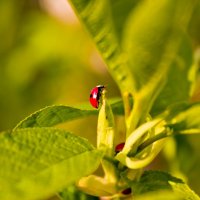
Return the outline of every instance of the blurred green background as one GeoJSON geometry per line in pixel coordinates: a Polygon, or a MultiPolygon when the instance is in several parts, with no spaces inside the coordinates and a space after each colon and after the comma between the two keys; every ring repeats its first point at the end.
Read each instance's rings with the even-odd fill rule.
{"type": "MultiPolygon", "coordinates": [[[[104,84],[108,86],[108,98],[119,96],[119,90],[108,72],[106,67],[89,36],[77,19],[69,4],[66,0],[0,0],[0,36],[1,40],[0,45],[0,130],[12,129],[18,122],[28,115],[46,106],[54,104],[76,105],[88,101],[90,91],[95,85],[104,84]]],[[[181,149],[177,152],[177,160],[172,156],[168,155],[164,158],[160,156],[150,167],[153,168],[175,171],[179,168],[182,168],[189,180],[189,185],[200,195],[199,176],[200,178],[199,141],[199,136],[189,136],[187,140],[183,137],[177,139],[177,143],[181,149]],[[177,162],[182,160],[183,165],[177,162]]],[[[62,125],[67,129],[88,138],[94,145],[96,140],[96,116],[62,125]]],[[[117,117],[118,134],[124,135],[124,128],[123,119],[117,117]]],[[[199,32],[195,31],[191,28],[191,33],[194,37],[193,45],[197,47],[199,36],[199,32]]],[[[172,149],[175,144],[171,140],[168,147],[172,149]]],[[[194,27],[198,24],[200,20],[196,20],[198,23],[190,27],[194,27]]]]}
{"type": "Polygon", "coordinates": [[[1,39],[0,54],[0,130],[12,128],[22,119],[31,113],[47,105],[58,104],[74,105],[79,103],[88,101],[90,91],[95,85],[102,84],[107,84],[109,88],[109,96],[115,96],[118,91],[116,86],[109,75],[105,66],[88,35],[82,27],[73,12],[69,4],[64,0],[7,0],[0,0],[0,11],[1,15],[0,22],[0,35],[1,39]]]}

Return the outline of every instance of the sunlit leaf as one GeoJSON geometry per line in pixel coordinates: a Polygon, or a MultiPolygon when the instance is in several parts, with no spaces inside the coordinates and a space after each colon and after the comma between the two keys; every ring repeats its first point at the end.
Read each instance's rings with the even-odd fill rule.
{"type": "MultiPolygon", "coordinates": [[[[189,188],[187,184],[182,181],[182,180],[172,176],[169,174],[165,172],[157,171],[146,171],[142,176],[139,181],[133,184],[132,189],[133,190],[135,195],[141,195],[146,193],[150,193],[150,197],[151,197],[151,192],[167,191],[171,191],[174,195],[177,198],[173,198],[171,197],[168,199],[179,199],[186,200],[190,199],[195,200],[199,200],[200,198],[189,188]]],[[[149,198],[152,199],[154,199],[153,198],[149,198]]]]}
{"type": "MultiPolygon", "coordinates": [[[[37,127],[49,127],[61,123],[74,120],[75,119],[79,119],[88,116],[92,115],[96,115],[98,114],[98,110],[96,110],[87,105],[73,107],[61,105],[55,106],[57,105],[52,105],[54,106],[49,106],[38,111],[32,114],[20,122],[15,128],[37,127]]],[[[114,99],[112,100],[111,101],[111,106],[113,110],[114,114],[118,114],[120,115],[124,113],[123,105],[122,100],[118,99],[114,99]]]]}
{"type": "Polygon", "coordinates": [[[131,133],[127,139],[124,147],[122,151],[117,154],[115,158],[121,162],[123,164],[129,168],[134,169],[138,169],[142,168],[146,166],[156,157],[163,147],[163,145],[165,141],[164,140],[160,140],[154,143],[147,156],[141,156],[141,158],[135,157],[133,156],[136,151],[136,150],[138,147],[138,141],[144,136],[147,131],[153,128],[157,125],[162,122],[162,119],[155,119],[155,120],[147,122],[139,127],[133,132],[131,133]],[[130,157],[126,156],[129,155],[130,157]]]}
{"type": "MultiPolygon", "coordinates": [[[[167,0],[161,1],[157,0],[155,1],[143,1],[131,15],[127,23],[124,36],[124,48],[127,52],[130,65],[129,65],[135,80],[138,92],[134,96],[135,105],[130,119],[129,126],[130,132],[139,124],[145,120],[147,114],[150,110],[155,100],[167,82],[168,73],[177,58],[182,43],[185,36],[183,31],[187,26],[194,8],[195,1],[186,1],[188,0],[180,1],[167,0]]],[[[189,67],[184,57],[182,61],[184,67],[189,67]]],[[[175,71],[175,76],[180,76],[175,71]]],[[[171,95],[176,95],[172,91],[171,95]]]]}
{"type": "Polygon", "coordinates": [[[112,20],[114,25],[115,31],[116,29],[116,34],[118,37],[119,42],[121,43],[123,38],[123,31],[126,24],[126,21],[130,14],[141,1],[137,0],[110,0],[110,7],[112,14],[112,20]]]}
{"type": "Polygon", "coordinates": [[[19,123],[16,127],[17,128],[36,127],[49,127],[60,123],[69,121],[91,115],[97,114],[97,110],[83,110],[76,108],[71,107],[62,105],[58,106],[54,105],[55,106],[50,106],[42,109],[34,113],[19,123]]]}
{"type": "Polygon", "coordinates": [[[199,102],[195,103],[179,102],[181,103],[177,103],[173,104],[166,109],[159,117],[165,119],[166,123],[166,127],[167,126],[171,128],[176,132],[179,132],[187,134],[198,133],[200,133],[200,117],[199,119],[200,113],[200,104],[199,102]]]}
{"type": "Polygon", "coordinates": [[[199,134],[200,132],[200,103],[195,103],[197,104],[194,104],[189,108],[183,111],[178,114],[177,115],[177,116],[172,119],[172,124],[175,124],[173,125],[172,125],[175,131],[194,130],[199,130],[199,134]]]}
{"type": "Polygon", "coordinates": [[[192,64],[192,51],[191,47],[187,38],[183,38],[182,43],[180,46],[179,51],[172,64],[169,73],[166,84],[165,85],[163,89],[157,98],[155,102],[151,111],[152,114],[154,115],[159,113],[166,109],[166,107],[174,103],[183,101],[187,101],[189,100],[190,90],[190,86],[191,84],[189,79],[188,78],[189,71],[192,64]]]}
{"type": "Polygon", "coordinates": [[[91,36],[94,40],[99,51],[107,64],[111,74],[121,90],[121,92],[128,92],[133,93],[135,89],[133,80],[129,70],[127,66],[125,57],[124,57],[118,40],[116,35],[111,12],[109,1],[105,0],[98,1],[98,0],[92,1],[94,0],[83,1],[85,0],[70,0],[70,1],[74,8],[77,14],[85,25],[91,36]]]}
{"type": "Polygon", "coordinates": [[[100,162],[100,158],[102,157],[102,152],[93,148],[88,141],[65,131],[51,128],[34,128],[30,129],[19,129],[13,132],[5,132],[0,135],[0,147],[1,151],[0,158],[1,167],[0,172],[0,198],[2,199],[15,200],[40,199],[48,197],[63,189],[83,176],[89,175],[91,173],[97,168],[100,162]]]}
{"type": "Polygon", "coordinates": [[[149,82],[153,81],[156,74],[158,78],[159,76],[157,73],[163,71],[163,77],[166,77],[166,68],[169,68],[169,66],[175,59],[175,57],[179,50],[183,35],[183,33],[177,29],[183,28],[186,26],[191,16],[193,10],[194,2],[183,1],[179,1],[167,0],[161,1],[157,0],[152,2],[148,1],[144,1],[137,9],[133,11],[132,15],[130,17],[125,30],[124,39],[124,47],[128,54],[131,65],[130,66],[137,84],[138,89],[140,89],[149,82]]]}

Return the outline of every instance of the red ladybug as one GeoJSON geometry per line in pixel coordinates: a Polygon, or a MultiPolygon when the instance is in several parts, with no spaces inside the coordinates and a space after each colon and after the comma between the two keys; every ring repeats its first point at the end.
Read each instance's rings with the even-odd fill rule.
{"type": "Polygon", "coordinates": [[[90,97],[90,101],[91,105],[95,108],[98,108],[99,106],[99,102],[101,95],[102,92],[105,88],[105,86],[101,85],[99,85],[95,87],[91,90],[90,97]]]}
{"type": "Polygon", "coordinates": [[[132,192],[131,188],[128,188],[124,190],[123,189],[122,194],[127,195],[131,193],[132,192]]]}
{"type": "Polygon", "coordinates": [[[118,153],[123,150],[125,143],[122,143],[118,144],[115,148],[115,152],[118,153]]]}

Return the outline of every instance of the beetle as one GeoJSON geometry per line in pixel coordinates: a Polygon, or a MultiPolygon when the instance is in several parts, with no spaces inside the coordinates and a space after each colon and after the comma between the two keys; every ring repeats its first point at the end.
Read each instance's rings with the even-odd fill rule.
{"type": "Polygon", "coordinates": [[[115,152],[118,153],[123,150],[125,143],[124,142],[119,144],[115,147],[115,152]]]}
{"type": "Polygon", "coordinates": [[[122,194],[126,195],[131,194],[132,191],[131,188],[128,188],[124,190],[123,189],[122,194]]]}
{"type": "Polygon", "coordinates": [[[89,99],[91,104],[94,108],[98,109],[101,96],[102,92],[105,88],[105,86],[103,85],[99,85],[97,86],[92,89],[90,93],[90,97],[89,99]]]}

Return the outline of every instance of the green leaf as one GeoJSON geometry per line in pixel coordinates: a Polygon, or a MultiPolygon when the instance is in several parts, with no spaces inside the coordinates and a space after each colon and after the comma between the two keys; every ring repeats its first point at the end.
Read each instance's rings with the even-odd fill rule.
{"type": "Polygon", "coordinates": [[[112,17],[109,1],[105,0],[97,1],[99,0],[90,0],[86,1],[82,0],[70,0],[71,3],[80,19],[86,27],[95,42],[97,47],[103,58],[107,64],[111,74],[118,85],[122,93],[126,92],[133,93],[135,89],[134,86],[134,82],[131,75],[119,43],[115,30],[112,17]]]}
{"type": "Polygon", "coordinates": [[[65,131],[52,128],[29,128],[25,129],[19,129],[13,132],[5,132],[0,135],[0,150],[1,148],[0,161],[1,166],[0,173],[0,198],[2,199],[15,200],[40,199],[49,197],[84,176],[88,175],[97,169],[100,163],[100,160],[102,156],[102,152],[93,148],[88,141],[65,131]]]}
{"type": "Polygon", "coordinates": [[[165,48],[166,42],[170,34],[173,17],[171,17],[168,22],[168,17],[174,13],[174,7],[171,1],[166,2],[168,1],[155,1],[153,2],[145,1],[135,10],[133,12],[129,18],[127,25],[125,29],[124,40],[124,48],[127,52],[129,59],[131,69],[135,80],[137,84],[137,88],[140,89],[153,78],[153,76],[156,72],[159,66],[159,63],[162,58],[162,54],[165,52],[165,48]]]}
{"type": "Polygon", "coordinates": [[[199,31],[198,27],[200,27],[200,1],[198,0],[194,10],[194,12],[192,16],[188,31],[190,35],[191,40],[192,40],[194,45],[198,48],[198,47],[200,43],[200,38],[199,31]]]}
{"type": "MultiPolygon", "coordinates": [[[[61,123],[77,119],[92,115],[96,115],[98,114],[98,110],[87,108],[90,106],[80,106],[80,108],[70,107],[71,106],[57,105],[52,105],[54,106],[49,106],[38,111],[32,114],[20,122],[15,128],[15,129],[19,128],[36,127],[48,127],[56,125],[60,123],[61,123]]],[[[114,99],[110,101],[112,102],[111,106],[115,114],[120,114],[120,115],[124,113],[123,104],[121,100],[117,99],[114,99]]]]}
{"type": "Polygon", "coordinates": [[[181,196],[170,191],[155,191],[157,192],[152,192],[140,195],[134,198],[135,199],[131,198],[134,200],[183,200],[183,196],[182,198],[181,196]]]}
{"type": "Polygon", "coordinates": [[[138,182],[134,185],[133,184],[133,189],[137,195],[140,194],[148,192],[156,191],[161,190],[172,190],[172,185],[171,187],[170,182],[172,182],[178,184],[183,184],[183,181],[180,179],[174,177],[167,173],[159,171],[145,171],[138,182]]]}
{"type": "Polygon", "coordinates": [[[195,166],[199,166],[197,163],[198,157],[194,150],[193,144],[189,141],[187,136],[183,135],[175,135],[175,137],[172,137],[168,138],[163,150],[163,155],[168,164],[168,171],[169,171],[174,175],[183,179],[184,180],[190,180],[190,183],[192,183],[191,177],[191,173],[192,171],[194,174],[194,170],[195,166]],[[186,173],[188,177],[186,177],[186,173]]]}
{"type": "MultiPolygon", "coordinates": [[[[189,99],[193,102],[197,102],[200,101],[200,94],[199,90],[200,86],[200,49],[197,49],[194,53],[194,61],[189,74],[189,79],[191,83],[191,87],[190,94],[191,98],[189,99]]],[[[200,1],[199,3],[199,10],[200,8],[200,1]]]]}
{"type": "Polygon", "coordinates": [[[179,50],[183,35],[182,29],[185,29],[191,16],[193,9],[195,1],[179,1],[167,0],[161,1],[157,0],[152,2],[147,1],[143,1],[138,7],[131,15],[127,23],[124,36],[124,47],[128,54],[130,65],[132,72],[137,84],[137,88],[140,89],[149,82],[154,80],[157,73],[163,71],[163,76],[161,77],[166,77],[167,69],[172,63],[175,59],[175,57],[179,50]],[[183,19],[183,13],[185,14],[183,19]]]}
{"type": "Polygon", "coordinates": [[[78,199],[83,200],[97,200],[100,198],[92,196],[91,196],[84,193],[80,191],[74,186],[69,186],[68,188],[62,191],[59,195],[62,200],[80,200],[78,199]]]}
{"type": "Polygon", "coordinates": [[[134,193],[136,196],[147,193],[154,192],[165,191],[171,191],[177,198],[174,199],[180,199],[185,200],[183,199],[199,200],[200,198],[190,189],[186,183],[185,183],[180,179],[176,178],[165,172],[157,171],[145,171],[143,175],[141,177],[139,181],[139,182],[133,184],[132,189],[134,192],[134,193]]]}
{"type": "Polygon", "coordinates": [[[180,102],[182,103],[176,103],[168,107],[165,111],[165,112],[158,116],[161,118],[165,119],[166,123],[166,127],[167,126],[173,129],[175,133],[182,133],[189,134],[196,133],[200,133],[200,118],[199,120],[200,112],[200,102],[194,103],[180,102]]]}
{"type": "Polygon", "coordinates": [[[121,163],[129,168],[133,169],[137,169],[145,167],[156,157],[163,147],[165,141],[164,140],[160,140],[156,142],[152,145],[151,149],[148,149],[148,154],[141,155],[141,157],[135,157],[135,154],[138,148],[139,142],[140,141],[141,143],[141,140],[147,132],[149,130],[153,128],[164,120],[160,119],[155,119],[155,120],[147,122],[139,127],[133,132],[131,133],[127,139],[124,147],[122,151],[117,154],[115,158],[121,162],[121,163]]]}
{"type": "Polygon", "coordinates": [[[97,110],[81,109],[76,108],[62,105],[57,105],[59,106],[54,105],[53,106],[49,106],[38,111],[32,114],[22,121],[15,127],[17,128],[36,127],[48,127],[53,126],[57,124],[69,121],[91,115],[94,115],[98,113],[97,110]]]}
{"type": "MultiPolygon", "coordinates": [[[[143,123],[155,100],[165,85],[167,81],[168,74],[170,69],[173,65],[179,51],[184,38],[184,31],[187,26],[193,11],[195,4],[195,0],[191,1],[184,0],[183,2],[179,0],[175,2],[172,0],[167,0],[161,1],[158,0],[154,1],[143,1],[131,15],[127,23],[124,36],[124,48],[127,52],[128,57],[132,74],[136,83],[137,92],[134,96],[134,107],[128,122],[129,135],[140,123],[143,123]]],[[[176,76],[180,75],[175,73],[176,76]]],[[[184,61],[184,67],[185,65],[185,59],[184,61]]],[[[175,93],[170,95],[176,95],[175,93]]]]}
{"type": "Polygon", "coordinates": [[[192,58],[193,56],[191,47],[187,38],[183,38],[182,44],[180,46],[179,51],[171,66],[168,76],[167,81],[163,89],[155,101],[155,102],[151,111],[151,115],[156,115],[164,110],[170,105],[174,103],[183,101],[187,101],[189,100],[190,88],[191,83],[188,77],[189,72],[192,65],[192,58]]]}
{"type": "Polygon", "coordinates": [[[200,133],[200,103],[197,103],[192,105],[188,109],[181,112],[174,117],[171,122],[172,124],[173,125],[169,125],[175,130],[173,131],[184,131],[191,130],[191,134],[193,129],[195,134],[195,130],[197,131],[196,133],[200,133]]]}
{"type": "Polygon", "coordinates": [[[110,0],[110,7],[112,14],[112,19],[116,32],[116,34],[120,43],[122,42],[123,37],[123,33],[124,27],[126,23],[126,21],[133,9],[137,6],[140,1],[138,0],[110,0]]]}
{"type": "Polygon", "coordinates": [[[167,107],[167,108],[163,113],[159,115],[160,117],[165,119],[168,122],[166,123],[170,123],[173,118],[174,118],[180,113],[190,108],[193,104],[189,104],[188,102],[177,102],[179,103],[175,103],[167,107]]]}
{"type": "Polygon", "coordinates": [[[74,186],[69,186],[69,187],[62,191],[59,195],[59,197],[63,200],[77,200],[75,199],[80,200],[78,199],[83,200],[97,200],[100,198],[92,196],[91,196],[84,193],[80,191],[74,186]]]}

